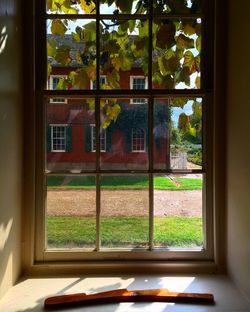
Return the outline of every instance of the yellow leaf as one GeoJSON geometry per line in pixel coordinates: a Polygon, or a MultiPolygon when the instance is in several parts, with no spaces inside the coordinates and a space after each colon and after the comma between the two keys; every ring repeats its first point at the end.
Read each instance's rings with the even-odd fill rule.
{"type": "Polygon", "coordinates": [[[183,28],[184,33],[187,35],[191,36],[191,35],[195,34],[195,28],[189,24],[185,24],[185,26],[183,28]]]}
{"type": "Polygon", "coordinates": [[[80,0],[80,3],[81,7],[85,14],[91,14],[95,13],[95,3],[92,1],[88,2],[88,3],[87,5],[86,0],[80,0]]]}
{"type": "Polygon", "coordinates": [[[113,120],[115,120],[118,116],[120,112],[120,106],[117,104],[113,106],[109,106],[107,109],[107,116],[113,120]]]}
{"type": "Polygon", "coordinates": [[[52,34],[63,36],[67,30],[66,26],[65,26],[61,20],[54,20],[52,21],[51,30],[52,34]]]}
{"type": "Polygon", "coordinates": [[[195,80],[195,84],[198,90],[199,88],[200,90],[200,83],[201,79],[200,81],[200,76],[197,76],[195,80]]]}
{"type": "Polygon", "coordinates": [[[199,51],[197,52],[201,52],[201,36],[199,36],[196,41],[196,49],[199,51]]]}
{"type": "Polygon", "coordinates": [[[111,62],[114,67],[116,70],[117,71],[119,71],[122,65],[122,63],[120,57],[117,57],[113,58],[111,62]]]}
{"type": "Polygon", "coordinates": [[[49,78],[50,75],[52,70],[52,66],[49,64],[48,63],[47,70],[47,77],[49,78]]]}
{"type": "Polygon", "coordinates": [[[91,80],[95,80],[96,78],[96,67],[94,66],[88,66],[86,70],[89,78],[91,80]]]}

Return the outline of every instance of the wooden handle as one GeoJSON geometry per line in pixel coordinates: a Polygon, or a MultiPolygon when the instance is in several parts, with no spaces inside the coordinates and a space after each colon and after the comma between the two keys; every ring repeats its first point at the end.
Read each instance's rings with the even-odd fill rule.
{"type": "Polygon", "coordinates": [[[67,307],[77,305],[85,305],[97,303],[104,303],[127,302],[170,302],[193,303],[207,303],[209,304],[214,303],[214,298],[212,294],[204,293],[186,293],[170,292],[165,289],[141,290],[129,291],[126,289],[121,289],[119,290],[115,290],[103,292],[95,294],[86,295],[85,293],[73,294],[50,297],[45,300],[44,305],[47,308],[52,308],[67,307]]]}

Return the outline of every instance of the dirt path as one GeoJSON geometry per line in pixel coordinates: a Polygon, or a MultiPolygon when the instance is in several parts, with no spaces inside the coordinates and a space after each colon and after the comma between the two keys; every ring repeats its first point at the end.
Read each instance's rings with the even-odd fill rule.
{"type": "MultiPolygon", "coordinates": [[[[67,189],[63,190],[55,190],[49,189],[47,195],[47,211],[48,215],[61,216],[95,216],[95,190],[71,190],[67,189]]],[[[101,216],[147,216],[149,211],[148,196],[148,191],[144,190],[103,190],[101,200],[101,216]]],[[[201,190],[181,191],[156,190],[154,193],[154,214],[158,216],[201,216],[202,198],[202,194],[201,190]]]]}

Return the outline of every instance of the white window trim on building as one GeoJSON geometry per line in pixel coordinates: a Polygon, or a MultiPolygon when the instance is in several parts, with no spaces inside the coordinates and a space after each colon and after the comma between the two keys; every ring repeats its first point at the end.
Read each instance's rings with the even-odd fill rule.
{"type": "Polygon", "coordinates": [[[67,136],[67,129],[68,125],[66,124],[50,124],[51,130],[51,152],[66,152],[67,136]],[[64,137],[62,139],[64,140],[64,144],[65,148],[63,149],[54,149],[54,138],[55,140],[53,133],[53,128],[55,128],[56,127],[64,127],[64,137]]]}
{"type": "MultiPolygon", "coordinates": [[[[104,78],[104,83],[101,83],[101,81],[100,82],[100,86],[102,86],[102,85],[107,83],[107,76],[105,75],[100,75],[100,80],[102,79],[104,78]]],[[[94,85],[94,81],[92,80],[90,80],[90,89],[93,90],[94,85]]]]}
{"type": "MultiPolygon", "coordinates": [[[[100,151],[102,152],[106,152],[106,129],[101,129],[100,134],[100,151]],[[102,142],[104,139],[104,148],[102,148],[102,142]],[[104,133],[104,138],[103,136],[104,133]]],[[[94,128],[95,130],[95,124],[91,124],[90,127],[91,125],[91,150],[92,152],[96,152],[96,150],[94,146],[95,144],[94,145],[95,139],[95,133],[94,128]]]]}
{"type": "Polygon", "coordinates": [[[131,142],[132,146],[131,150],[133,151],[131,152],[137,153],[141,153],[146,152],[146,134],[144,129],[138,128],[133,128],[131,132],[132,138],[131,142]],[[143,131],[144,138],[143,139],[143,149],[134,149],[134,140],[142,139],[140,138],[135,137],[135,135],[138,135],[138,131],[143,131]]]}
{"type": "MultiPolygon", "coordinates": [[[[50,77],[48,83],[48,89],[50,90],[54,90],[53,85],[53,78],[65,78],[68,76],[64,75],[50,75],[50,77]]],[[[67,98],[61,98],[57,97],[59,98],[51,98],[50,101],[51,104],[67,104],[67,98]]]]}
{"type": "MultiPolygon", "coordinates": [[[[130,76],[130,89],[133,90],[133,83],[134,79],[145,79],[145,88],[143,89],[147,89],[148,87],[148,78],[147,76],[137,75],[134,75],[130,76]]],[[[142,98],[138,98],[140,99],[132,99],[130,100],[130,104],[143,104],[147,103],[147,100],[142,98]]]]}

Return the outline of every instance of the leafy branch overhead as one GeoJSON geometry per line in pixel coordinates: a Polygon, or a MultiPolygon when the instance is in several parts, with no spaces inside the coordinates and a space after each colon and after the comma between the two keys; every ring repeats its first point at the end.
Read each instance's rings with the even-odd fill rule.
{"type": "MultiPolygon", "coordinates": [[[[100,74],[106,76],[105,84],[100,84],[103,89],[117,89],[122,88],[121,73],[137,68],[141,68],[147,77],[148,69],[149,53],[152,53],[152,81],[155,88],[171,89],[180,88],[200,88],[200,64],[201,42],[201,19],[193,18],[186,19],[178,18],[168,18],[167,13],[179,14],[200,13],[201,0],[192,0],[188,2],[184,0],[153,0],[154,13],[167,15],[164,19],[154,18],[152,28],[152,43],[153,51],[149,51],[149,24],[147,20],[127,20],[115,19],[116,14],[142,14],[148,12],[149,0],[100,0],[100,13],[113,12],[113,20],[102,20],[99,26],[100,32],[100,46],[99,65],[100,74]]],[[[60,80],[57,87],[61,89],[89,89],[89,81],[96,81],[97,54],[96,47],[96,22],[91,19],[91,14],[96,14],[96,5],[95,0],[47,0],[47,11],[51,14],[59,13],[70,14],[90,14],[90,20],[53,19],[48,25],[48,34],[47,47],[49,74],[54,61],[59,66],[64,66],[68,68],[68,77],[60,80]]],[[[120,113],[116,103],[110,103],[110,107],[106,109],[110,121],[115,120],[115,113],[120,113]]]]}

